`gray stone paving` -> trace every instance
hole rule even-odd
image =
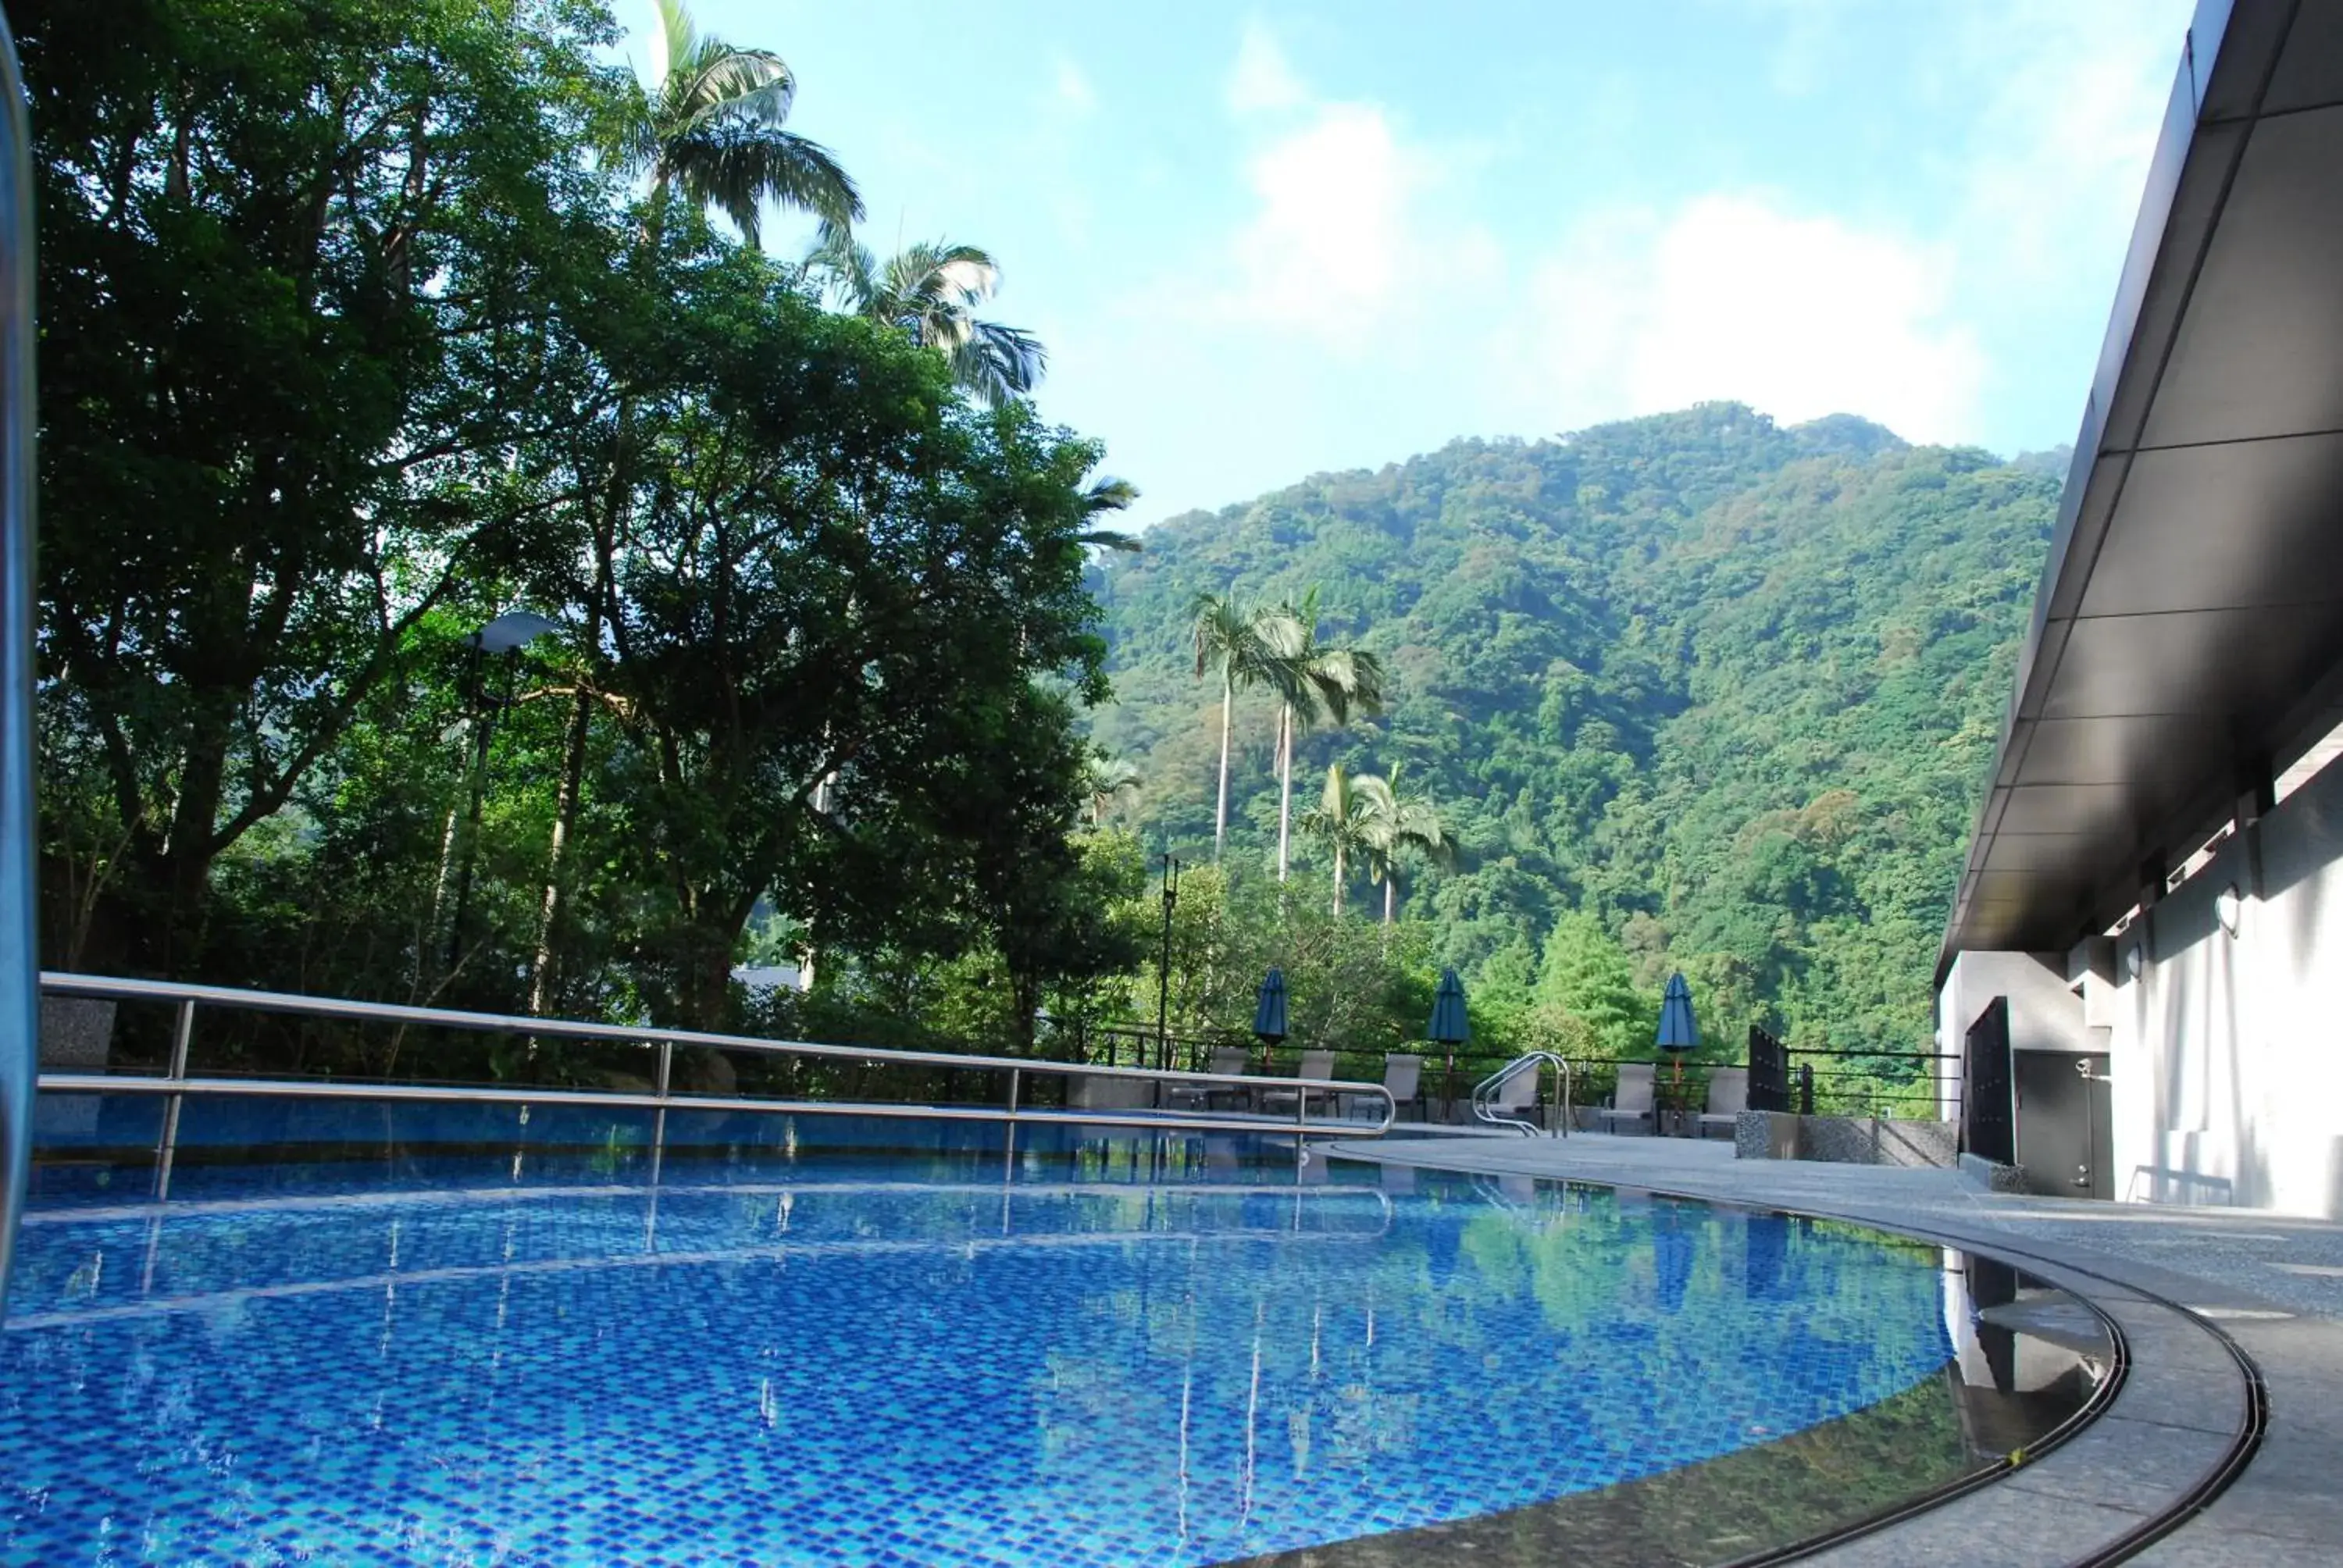
[[[2263,1442],[2244,1472],[2204,1512],[2130,1560],[2175,1567],[2343,1563],[2343,1224],[2250,1211],[2097,1203],[1985,1192],[1956,1171],[1736,1159],[1730,1142],[1580,1133],[1565,1140],[1388,1139],[1327,1145],[1329,1155],[1603,1183],[1815,1211],[1933,1232],[2044,1260],[2040,1273],[2092,1297],[2125,1324],[2135,1368],[2110,1412],[2066,1445],[2005,1481],[1817,1559],[1840,1566],[1940,1563],[2032,1568],[2069,1563],[2161,1512],[2225,1452],[2245,1394],[2234,1361],[2201,1325],[2142,1298],[2147,1292],[2178,1303],[2232,1336],[2258,1367],[2266,1384],[2268,1418]]]

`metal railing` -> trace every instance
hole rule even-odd
[[[758,1038],[701,1031],[502,1015],[125,978],[44,972],[40,990],[55,996],[171,1004],[175,1010],[168,1060],[164,1072],[42,1072],[38,1088],[56,1093],[145,1093],[168,1096],[157,1156],[157,1196],[167,1196],[182,1104],[189,1095],[589,1107],[653,1111],[653,1171],[658,1171],[669,1111],[858,1116],[904,1119],[1130,1127],[1162,1131],[1377,1136],[1393,1125],[1396,1104],[1384,1086],[1373,1082],[1175,1071]],[[537,1040],[596,1040],[641,1048],[653,1055],[654,1070],[650,1091],[302,1077],[206,1076],[191,1071],[190,1057],[199,1008],[492,1033]],[[674,1053],[679,1045],[765,1055],[1003,1073],[1007,1080],[1003,1104],[965,1104],[673,1092]],[[1175,1090],[1258,1089],[1266,1084],[1300,1091],[1293,1117],[1186,1111],[1136,1106],[1037,1106],[1022,1091],[1034,1076],[1078,1081],[1125,1081],[1151,1085],[1151,1101]],[[1363,1095],[1383,1101],[1378,1121],[1310,1116],[1312,1097],[1347,1103]]]
[[[0,17],[0,1311],[5,1312],[10,1261],[28,1174],[37,1064],[37,1035],[34,739],[35,501],[34,247],[28,123],[14,35]]]
[[[1559,1136],[1568,1137],[1572,1119],[1571,1094],[1572,1076],[1569,1062],[1558,1053],[1539,1050],[1515,1059],[1479,1083],[1473,1091],[1471,1108],[1473,1118],[1486,1124],[1513,1127],[1526,1136],[1538,1136],[1544,1130],[1529,1121],[1503,1113],[1514,1107],[1498,1107],[1495,1102],[1500,1090],[1525,1070],[1534,1076],[1547,1064],[1555,1068],[1559,1078]]]

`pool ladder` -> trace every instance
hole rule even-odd
[[[1473,1092],[1471,1105],[1473,1117],[1482,1123],[1513,1128],[1525,1136],[1542,1136],[1544,1130],[1511,1112],[1517,1108],[1513,1104],[1498,1104],[1499,1094],[1524,1070],[1534,1075],[1543,1066],[1551,1065],[1557,1070],[1560,1087],[1560,1136],[1567,1137],[1572,1121],[1571,1070],[1567,1060],[1554,1051],[1531,1051],[1504,1065],[1476,1086]]]

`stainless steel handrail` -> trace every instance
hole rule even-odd
[[[0,16],[0,1312],[5,1312],[15,1229],[24,1201],[32,1143],[38,1051],[36,975],[34,704],[35,542],[34,237],[32,225],[30,138],[25,95],[13,34]]]
[[[1518,1057],[1483,1081],[1473,1091],[1470,1107],[1475,1119],[1487,1124],[1515,1128],[1526,1136],[1538,1136],[1543,1130],[1520,1118],[1498,1114],[1492,1104],[1498,1088],[1526,1068],[1534,1072],[1542,1065],[1552,1064],[1559,1074],[1561,1121],[1558,1136],[1568,1137],[1572,1117],[1571,1096],[1571,1071],[1567,1060],[1556,1052],[1538,1050]]]
[[[662,1146],[665,1112],[676,1111],[857,1115],[907,1119],[1119,1126],[1169,1131],[1380,1136],[1395,1120],[1395,1101],[1381,1083],[1175,1071],[759,1038],[700,1031],[504,1015],[104,976],[45,972],[40,985],[47,993],[173,1004],[176,1008],[170,1060],[165,1073],[45,1073],[39,1088],[51,1092],[165,1094],[170,1097],[157,1164],[157,1192],[166,1196],[181,1098],[192,1095],[587,1106],[653,1111],[659,1116]],[[199,1006],[557,1039],[599,1040],[655,1050],[655,1088],[643,1091],[285,1078],[204,1077],[188,1068],[195,1014]],[[679,1045],[861,1062],[1001,1071],[1010,1075],[1005,1106],[969,1106],[673,1093],[670,1089],[674,1048]],[[1139,1081],[1166,1085],[1298,1088],[1322,1091],[1321,1099],[1372,1095],[1383,1101],[1379,1122],[1310,1117],[1303,1095],[1293,1116],[1199,1115],[1137,1108],[1038,1108],[1023,1102],[1020,1091],[1026,1074]]]

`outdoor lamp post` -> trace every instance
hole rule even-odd
[[[1173,911],[1176,904],[1181,860],[1167,851],[1163,857],[1162,904],[1163,910],[1162,946],[1159,975],[1159,1008],[1157,1068],[1161,1070],[1169,1066],[1168,1021],[1168,990],[1172,952]]]
[[[1682,1115],[1684,1109],[1681,1102],[1683,1054],[1696,1049],[1699,1040],[1688,984],[1680,971],[1673,974],[1665,988],[1655,1041],[1657,1048],[1674,1058],[1673,1091],[1677,1100],[1676,1113]]]
[[[478,829],[485,792],[488,760],[496,716],[511,704],[519,648],[541,635],[558,629],[558,623],[531,612],[515,610],[501,614],[463,639],[470,653],[468,673],[468,698],[473,732],[465,831],[449,932],[446,968],[452,974],[459,960],[472,882]],[[492,706],[484,701],[482,658],[488,654],[505,657],[505,681],[501,699]]]
[[[1470,1033],[1465,996],[1462,983],[1453,967],[1444,969],[1436,990],[1426,1038],[1443,1048],[1443,1120],[1453,1120],[1454,1058],[1457,1047],[1470,1040]]]

